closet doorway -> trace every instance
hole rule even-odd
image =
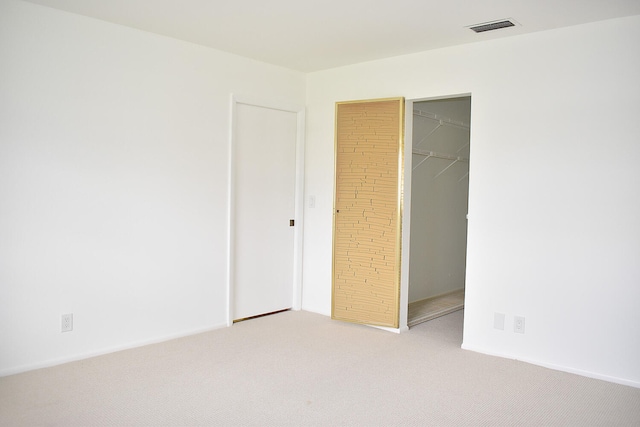
[[[464,308],[469,175],[471,96],[452,98],[413,102],[410,245],[408,306],[407,323],[409,327]]]

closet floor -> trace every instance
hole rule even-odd
[[[450,293],[410,303],[408,309],[408,326],[411,327],[423,322],[439,317],[464,308],[464,288]]]

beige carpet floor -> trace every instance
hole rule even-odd
[[[26,373],[0,378],[0,426],[52,425],[59,426],[211,425],[216,426],[482,426],[486,425],[577,426],[599,425],[640,426],[640,389],[633,388],[555,371],[524,363],[461,350],[463,310],[419,325],[400,335],[372,328],[333,321],[323,316],[306,312],[286,312],[238,323],[233,327]]]

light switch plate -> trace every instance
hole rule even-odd
[[[505,318],[505,314],[496,312],[495,314],[494,312],[494,329],[503,330],[504,330]]]

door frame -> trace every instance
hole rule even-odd
[[[227,326],[233,325],[234,290],[235,284],[234,272],[235,262],[234,256],[235,244],[235,219],[236,187],[235,183],[236,165],[236,141],[237,105],[241,104],[288,112],[296,114],[297,123],[296,140],[295,183],[295,193],[294,200],[295,212],[293,268],[292,299],[292,310],[300,310],[302,305],[302,258],[304,214],[304,163],[305,133],[305,106],[284,104],[270,101],[250,98],[231,94],[230,105],[230,125],[228,149],[228,197],[227,204],[228,208],[227,235]]]

